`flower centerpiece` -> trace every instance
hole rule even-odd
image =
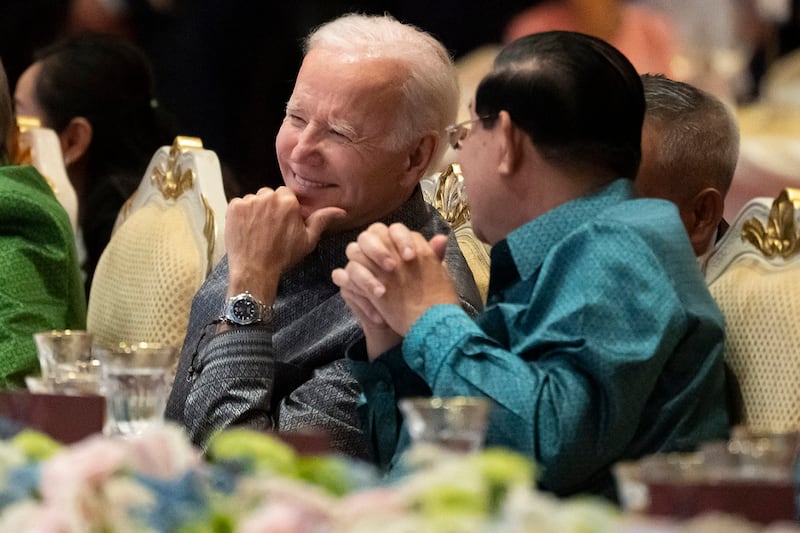
[[[610,504],[592,499],[560,500],[534,489],[534,466],[525,457],[497,448],[470,455],[452,454],[440,449],[417,447],[409,455],[405,475],[389,483],[367,464],[336,456],[302,456],[270,434],[234,428],[215,435],[205,454],[190,444],[181,429],[167,425],[135,439],[93,437],[64,448],[40,433],[24,431],[0,445],[0,531],[73,532],[174,532],[178,533],[275,532],[486,532],[567,531],[596,532],[616,530],[618,511]]]

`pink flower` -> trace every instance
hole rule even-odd
[[[353,493],[341,500],[337,507],[337,517],[341,520],[355,519],[360,516],[372,514],[387,514],[400,513],[406,510],[408,506],[408,500],[397,490],[390,488],[379,488],[366,491]]]
[[[42,477],[40,485],[44,501],[55,501],[73,497],[75,493],[89,487],[99,487],[117,471],[126,464],[126,449],[122,443],[97,435],[88,438],[60,452],[42,465]]]
[[[262,507],[242,521],[240,528],[241,533],[322,533],[332,530],[327,516],[321,513],[316,512],[311,508],[298,503],[293,503],[285,500],[270,503]]]
[[[147,476],[163,479],[174,478],[195,467],[200,463],[201,455],[200,450],[192,447],[184,431],[179,426],[169,424],[156,428],[147,430],[137,438],[125,441],[128,449],[126,453],[131,467],[136,471]]]

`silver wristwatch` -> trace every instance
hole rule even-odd
[[[272,316],[272,307],[266,305],[259,301],[249,292],[245,291],[228,299],[224,307],[223,312],[218,320],[236,326],[243,326],[257,324],[271,320]]]

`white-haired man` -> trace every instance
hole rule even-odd
[[[386,16],[347,15],[322,26],[308,37],[303,61],[275,144],[285,187],[264,189],[231,202],[226,219],[226,256],[195,297],[187,334],[166,416],[184,423],[195,442],[203,443],[213,430],[237,424],[266,429],[293,430],[316,428],[328,432],[334,449],[363,456],[366,449],[356,412],[360,390],[343,358],[345,348],[363,333],[330,279],[330,271],[346,263],[345,246],[371,223],[403,221],[429,236],[447,229],[445,221],[424,202],[417,182],[446,149],[442,138],[446,125],[456,116],[458,89],[453,65],[444,47],[428,34]],[[450,239],[447,263],[458,281],[465,307],[471,310],[480,305],[480,295],[454,239]]]

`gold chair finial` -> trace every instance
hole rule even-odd
[[[767,220],[766,227],[755,217],[745,222],[742,228],[742,240],[748,241],[760,251],[765,257],[770,258],[778,256],[787,259],[800,251],[800,238],[795,221],[795,209],[800,206],[800,189],[786,188],[776,198],[773,203]]]
[[[16,117],[16,125],[20,132],[23,132],[31,128],[37,128],[41,127],[41,122],[39,118],[30,116],[23,116],[21,115]]]
[[[169,152],[169,156],[167,162],[162,162],[154,168],[151,180],[161,193],[165,199],[176,199],[187,190],[194,187],[194,175],[191,169],[183,169],[179,159],[181,154],[191,149],[203,149],[202,140],[196,137],[177,136]]]
[[[440,213],[446,221],[452,228],[456,228],[467,222],[470,218],[469,208],[463,185],[463,177],[459,163],[453,163],[446,168],[440,175],[437,181],[435,192],[431,203]]]

